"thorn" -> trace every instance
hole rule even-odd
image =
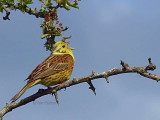
[[[94,72],[96,71],[92,70],[92,75],[90,76],[94,77],[96,73]]]
[[[155,65],[151,62],[151,58],[148,58],[149,65],[144,69],[147,70],[152,70],[152,71],[156,69],[156,65]]]
[[[96,95],[95,88],[92,83],[90,79],[87,83],[88,83],[90,87],[88,88],[92,90],[95,95]]]
[[[125,70],[126,68],[124,61],[121,60],[121,63],[120,63]]]
[[[120,63],[122,66],[124,71],[126,71],[127,67],[129,67],[129,65],[124,63],[125,62],[121,60],[121,63]]]
[[[124,61],[123,63],[122,59],[120,64],[123,66],[124,66]]]
[[[148,58],[149,64],[152,64],[151,59],[152,58]]]
[[[125,63],[121,60],[121,63],[119,64],[121,64],[124,71],[126,71]]]
[[[58,91],[54,90],[52,92],[52,96],[54,94],[56,101],[57,104],[59,104],[57,92]]]
[[[107,83],[109,83],[108,75],[107,74],[103,77],[105,77]]]

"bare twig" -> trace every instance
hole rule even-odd
[[[68,87],[84,82],[86,82],[100,78],[105,78],[105,80],[107,75],[107,79],[111,76],[126,73],[137,73],[144,77],[152,79],[158,81],[160,81],[160,76],[155,75],[147,72],[149,70],[155,70],[156,68],[157,67],[153,64],[152,63],[150,58],[149,61],[149,65],[145,67],[130,67],[122,61],[121,62],[122,68],[117,69],[113,69],[109,71],[101,73],[97,73],[93,72],[92,73],[91,75],[77,79],[75,77],[73,80],[65,82],[58,86],[53,87],[49,89],[44,89],[40,90],[36,93],[32,95],[17,102],[14,102],[6,105],[0,112],[0,120],[1,120],[4,115],[9,112],[16,108],[17,108],[33,101],[42,96],[49,94],[54,93],[55,90],[56,92],[64,88]],[[55,97],[57,102],[58,102],[58,98],[56,93]],[[94,76],[93,74],[94,73]]]

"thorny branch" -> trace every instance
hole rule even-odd
[[[151,62],[151,58],[149,58],[148,61],[149,61],[149,65],[145,67],[128,67],[130,66],[122,61],[121,62],[122,68],[116,69],[112,69],[112,70],[100,73],[96,73],[93,71],[92,70],[92,74],[88,76],[76,79],[75,77],[72,81],[68,81],[58,86],[53,87],[49,89],[41,89],[36,93],[32,95],[17,102],[15,102],[7,104],[6,105],[1,111],[0,109],[0,120],[2,120],[3,116],[14,109],[31,102],[42,96],[49,94],[54,94],[56,99],[57,104],[58,102],[58,98],[57,91],[59,91],[64,88],[68,87],[81,83],[85,82],[89,84],[91,86],[89,87],[95,94],[95,88],[91,82],[93,80],[100,78],[105,78],[108,84],[108,77],[115,75],[126,73],[137,73],[144,77],[151,79],[158,81],[156,82],[160,81],[160,76],[158,76],[147,72],[150,70],[152,71],[156,69],[156,66]]]

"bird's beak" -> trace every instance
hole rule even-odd
[[[70,48],[71,50],[75,50],[75,48]]]

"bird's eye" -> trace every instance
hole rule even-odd
[[[65,45],[61,46],[64,48],[65,48]]]

